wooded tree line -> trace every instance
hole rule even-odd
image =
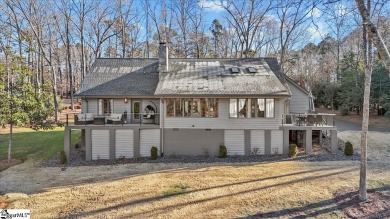
[[[17,59],[21,69],[26,68],[31,72],[25,79],[33,84],[36,93],[47,92],[54,94],[73,94],[96,58],[107,57],[135,58],[140,57],[157,57],[159,41],[169,42],[171,57],[192,58],[233,58],[271,56],[277,56],[286,74],[305,83],[308,90],[319,81],[333,81],[340,78],[340,61],[345,52],[355,52],[360,59],[362,55],[361,19],[356,6],[343,1],[297,0],[272,1],[226,0],[205,1],[191,0],[100,0],[96,1],[80,0],[0,0],[0,49],[1,64],[6,64],[5,59]],[[388,13],[387,1],[378,0],[375,5],[372,16],[380,28],[388,20]],[[207,15],[212,15],[212,10],[219,10],[219,19],[206,19]],[[56,95],[52,95],[54,111],[58,112],[59,102]],[[324,39],[317,45],[309,43],[313,35]],[[389,35],[387,28],[381,28],[383,35],[387,40]],[[11,76],[17,81],[17,72]],[[320,34],[329,30],[328,36]],[[321,20],[322,26],[316,25]],[[43,89],[44,85],[51,89]]]

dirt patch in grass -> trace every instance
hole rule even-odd
[[[338,190],[334,195],[338,208],[342,210],[348,216],[352,218],[390,218],[390,187],[385,187],[383,188],[375,189],[371,189],[367,191],[368,201],[362,203],[359,199],[358,189],[350,189],[352,188]]]
[[[9,163],[8,160],[0,160],[0,172],[7,169],[11,167],[19,164],[23,162],[22,161],[17,159],[11,159],[11,160]]]

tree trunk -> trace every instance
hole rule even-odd
[[[377,30],[376,26],[373,24],[370,18],[370,11],[366,7],[364,3],[364,0],[355,0],[359,10],[360,14],[367,29],[365,30],[367,31],[379,54],[381,60],[385,68],[388,72],[388,73],[390,77],[390,54],[382,38]]]
[[[367,139],[369,119],[369,110],[370,92],[372,69],[372,36],[367,33],[370,27],[367,23],[366,19],[363,16],[363,37],[365,69],[365,84],[364,91],[363,114],[362,129],[361,136],[361,140],[360,144],[361,148],[360,174],[359,191],[359,197],[361,201],[366,201],[367,199],[366,177],[367,169]],[[367,0],[367,9],[370,10],[370,0]],[[368,17],[371,15],[366,11]]]
[[[11,150],[12,146],[13,130],[13,124],[11,121],[10,126],[10,134],[9,138],[8,153],[8,162],[11,162]],[[11,116],[12,118],[12,115]]]

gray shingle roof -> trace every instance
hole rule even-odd
[[[158,67],[158,59],[138,59],[104,58],[102,59],[96,59],[96,60],[91,69],[83,81],[76,95],[83,96],[121,96],[125,95],[138,96],[153,96],[158,83],[159,75],[157,71]]]
[[[155,94],[158,95],[243,95],[290,95],[289,90],[282,84],[263,58],[258,58],[254,59],[170,59],[169,68],[169,72],[164,72],[160,74],[160,79]],[[236,66],[240,68],[240,73],[236,74],[231,73],[230,68]],[[258,73],[249,73],[247,67],[255,67]]]
[[[281,83],[277,76],[280,74],[279,67],[276,59],[272,58],[240,59],[169,59],[169,71],[158,73],[158,59],[125,59],[115,58],[107,59],[97,59],[78,90],[76,94],[80,96],[143,96],[164,95],[168,96],[193,95],[260,95],[269,96],[290,95],[289,89]],[[231,74],[230,67],[238,67],[241,73],[235,74]],[[257,69],[257,73],[249,73],[247,67],[253,67]]]

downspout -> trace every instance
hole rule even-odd
[[[164,109],[164,100],[165,99],[161,98],[160,105],[160,119],[161,135],[161,157],[163,157],[164,153],[164,114],[165,116]]]

